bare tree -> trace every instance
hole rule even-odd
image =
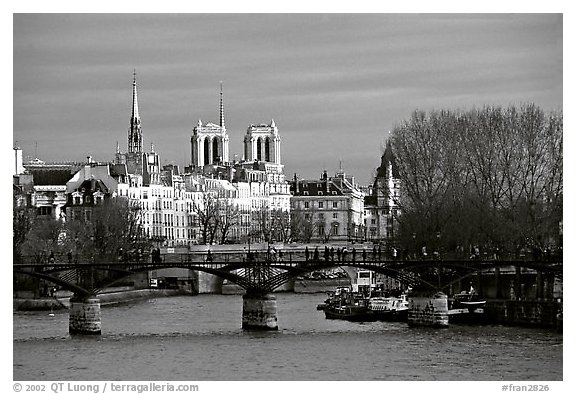
[[[312,222],[309,218],[305,218],[304,213],[298,210],[292,210],[290,213],[290,229],[291,239],[308,243],[310,242],[314,234],[314,227]]]
[[[213,243],[219,227],[220,215],[220,202],[217,196],[213,193],[205,192],[200,202],[194,201],[192,207],[193,211],[196,215],[200,226],[200,230],[202,237],[202,244]]]
[[[271,211],[272,223],[272,235],[273,239],[278,241],[285,242],[290,242],[292,238],[291,233],[291,225],[290,220],[291,220],[289,212],[277,209]]]
[[[216,219],[217,223],[217,227],[220,233],[220,243],[224,244],[229,236],[230,230],[238,226],[240,222],[241,214],[237,206],[233,204],[230,200],[220,200],[218,204],[219,208],[218,216]]]
[[[527,105],[519,108],[512,106],[505,109],[498,107],[487,107],[466,112],[435,111],[428,114],[416,111],[411,118],[394,129],[391,139],[403,187],[398,203],[402,211],[400,222],[404,242],[431,243],[441,232],[443,241],[451,246],[475,243],[486,245],[505,245],[510,249],[519,244],[531,244],[545,242],[558,242],[558,224],[561,220],[562,204],[562,113],[546,114],[534,105]]]

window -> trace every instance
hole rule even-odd
[[[324,206],[323,202],[321,201],[317,204],[319,204],[319,207],[321,210]]]
[[[51,215],[52,211],[52,207],[48,206],[42,206],[37,208],[37,215],[42,216],[47,216]]]
[[[333,213],[333,218],[336,219],[338,218],[338,213]]]
[[[371,219],[371,224],[374,225],[376,224],[376,219]]]
[[[338,203],[337,202],[333,202],[333,208],[337,208],[338,207]]]
[[[307,202],[304,202],[304,208],[308,209],[309,207],[309,202],[305,201]]]

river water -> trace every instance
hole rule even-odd
[[[555,381],[563,379],[563,336],[551,330],[491,325],[487,326],[452,325],[446,329],[410,328],[404,323],[381,322],[357,323],[325,319],[323,312],[316,310],[316,305],[324,300],[324,294],[277,293],[279,330],[272,332],[251,332],[241,330],[242,297],[237,295],[204,295],[161,298],[102,308],[102,335],[98,337],[71,337],[68,333],[68,311],[56,312],[52,318],[48,312],[15,312],[13,316],[13,380],[127,380],[246,381],[300,381],[323,380],[369,381],[373,380],[424,381]]]

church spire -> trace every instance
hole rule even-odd
[[[223,93],[223,83],[224,82],[220,81],[220,126],[221,128],[225,128],[224,113]]]
[[[130,127],[128,139],[128,153],[141,152],[142,150],[142,138],[141,123],[138,106],[137,90],[136,79],[136,72],[135,69],[133,74],[132,95],[132,111],[130,123]]]

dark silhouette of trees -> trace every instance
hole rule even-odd
[[[409,120],[403,122],[392,131],[391,141],[402,184],[402,192],[397,201],[403,214],[398,216],[400,224],[400,241],[409,249],[426,245],[430,253],[435,247],[453,251],[459,246],[467,251],[470,246],[477,245],[490,252],[497,248],[512,253],[522,247],[562,246],[559,228],[562,218],[563,174],[562,162],[563,156],[562,149],[563,116],[561,112],[547,114],[533,104],[520,107],[486,107],[465,112],[451,111],[414,112]]]

